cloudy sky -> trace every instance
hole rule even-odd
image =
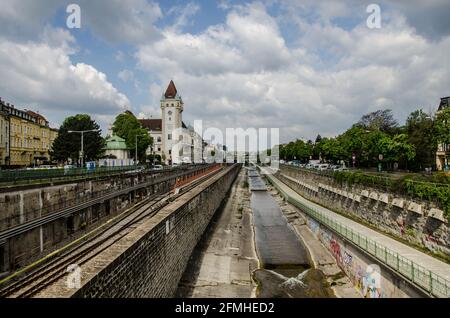
[[[279,127],[281,142],[299,138],[314,138],[319,133],[323,136],[334,136],[342,132],[366,113],[381,108],[391,108],[401,123],[411,111],[420,107],[427,111],[436,109],[441,97],[450,95],[450,0],[367,1],[359,0],[337,1],[325,0],[209,1],[94,0],[0,0],[0,68],[2,76],[0,83],[0,96],[17,107],[36,110],[47,117],[54,126],[58,126],[66,116],[89,112],[106,129],[116,115],[126,108],[143,117],[160,118],[159,100],[169,81],[173,79],[185,103],[183,119],[187,124],[201,118],[207,127]],[[81,29],[69,29],[66,24],[67,17],[66,8],[69,3],[77,3],[81,9]],[[381,8],[381,29],[367,28],[367,5],[377,3]]]

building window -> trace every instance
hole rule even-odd
[[[171,121],[171,117],[169,117],[169,121]]]
[[[158,151],[161,151],[161,149],[162,148],[158,147]]]
[[[158,137],[157,140],[157,142],[161,142],[161,137]]]
[[[168,134],[168,140],[171,140],[172,138],[172,134]]]

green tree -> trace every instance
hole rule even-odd
[[[386,135],[379,140],[379,148],[384,157],[384,160],[390,164],[396,162],[408,169],[408,161],[412,161],[416,155],[414,146],[408,142],[408,136],[405,134],[398,134],[392,138]]]
[[[363,155],[363,147],[364,137],[365,131],[363,127],[355,124],[349,129],[341,135],[336,138],[342,149],[342,159],[348,162],[352,162],[352,155],[355,154],[356,160],[358,166],[365,163],[365,158]]]
[[[435,124],[435,140],[439,143],[441,143],[450,144],[450,108],[445,108],[438,113],[436,117]]]
[[[435,153],[437,148],[437,144],[434,131],[434,123],[430,115],[420,110],[416,110],[409,115],[406,121],[405,130],[408,136],[408,142],[415,147],[416,155],[416,159],[410,163],[410,167],[415,170],[423,170],[427,167],[431,167],[435,164],[434,159]]]
[[[69,133],[69,131],[96,130],[95,132],[90,132],[84,133],[84,161],[96,160],[103,155],[104,140],[101,136],[101,131],[99,125],[86,114],[77,114],[77,115],[66,118],[60,128],[58,135],[53,144],[52,158],[53,158],[61,162],[64,162],[71,158],[73,162],[78,162],[81,149],[81,133]]]
[[[392,134],[396,132],[398,127],[398,122],[393,118],[392,110],[388,109],[384,110],[378,110],[374,112],[369,113],[363,116],[358,123],[362,127],[369,130],[379,130],[388,133]]]
[[[131,149],[136,149],[136,139],[137,141],[137,146],[138,158],[140,161],[144,161],[146,157],[146,151],[149,146],[153,144],[153,140],[148,134],[147,130],[142,127],[138,119],[130,112],[126,110],[126,112],[119,114],[116,118],[113,125],[113,132],[118,136],[125,139],[127,147]],[[134,152],[132,152],[132,156],[134,156]]]
[[[284,145],[280,145],[279,150],[279,155],[281,159],[290,160],[296,159],[302,162],[307,162],[312,154],[313,144],[311,143],[305,144],[305,142],[301,140],[296,140],[295,142],[291,142]]]

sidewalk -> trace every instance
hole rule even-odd
[[[450,265],[443,262],[418,250],[376,231],[323,207],[304,198],[285,184],[270,174],[265,175],[283,192],[288,196],[308,207],[313,209],[331,219],[353,230],[353,231],[361,234],[372,240],[378,244],[383,246],[424,268],[435,274],[440,276],[450,282]],[[260,167],[263,173],[267,173],[267,168]],[[296,182],[298,181],[296,179],[285,176],[288,178]],[[447,288],[450,287],[447,282]]]

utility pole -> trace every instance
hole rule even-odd
[[[138,149],[137,145],[138,147],[137,140],[138,136],[146,136],[142,134],[143,135],[135,135],[135,171],[137,168],[137,163],[138,157],[137,152],[138,154]]]
[[[70,133],[80,133],[81,135],[81,149],[80,154],[81,164],[81,168],[85,167],[84,166],[84,133],[87,132],[96,132],[99,130],[92,130],[74,131],[71,130],[67,132]]]

